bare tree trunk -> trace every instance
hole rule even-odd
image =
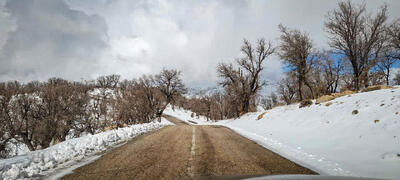
[[[306,86],[309,88],[311,93],[312,99],[314,99],[314,93],[312,87],[308,82],[309,81],[305,81]]]
[[[242,113],[245,113],[249,112],[249,104],[250,98],[246,97],[244,100],[243,105]]]
[[[298,86],[299,100],[302,101],[303,99],[302,90],[303,78],[300,76],[299,75]]]
[[[360,86],[360,81],[358,73],[354,72],[354,89],[355,91],[359,91],[360,89],[359,84]]]
[[[389,86],[389,80],[390,72],[390,68],[388,68],[387,71],[386,76],[385,74],[386,78],[386,85]]]

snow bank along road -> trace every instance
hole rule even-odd
[[[73,174],[67,175],[61,179],[170,179],[191,179],[215,177],[243,178],[260,175],[281,174],[315,174],[315,172],[300,166],[272,152],[224,127],[218,126],[191,126],[173,117],[167,117],[167,119],[175,123],[175,126],[170,126],[154,132],[137,137],[123,146],[119,147],[112,151],[104,155],[99,159],[92,163],[74,170]]]

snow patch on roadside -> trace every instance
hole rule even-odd
[[[190,117],[191,112],[179,109],[168,113],[185,121],[194,120],[200,125],[221,125],[227,127],[288,159],[324,175],[369,177],[376,178],[400,179],[400,85],[393,88],[354,94],[337,98],[331,101],[302,108],[299,108],[299,104],[277,107],[267,111],[248,113],[237,119],[223,120],[213,123],[205,121],[203,117],[199,120]],[[257,116],[264,112],[266,113],[263,118],[258,120]],[[352,114],[354,110],[358,110],[358,114]]]
[[[214,124],[228,127],[263,146],[276,152],[287,158],[316,171],[322,174],[344,176],[353,176],[400,179],[400,86],[393,88],[349,95],[338,98],[330,101],[331,105],[326,107],[326,103],[312,105],[308,107],[300,108],[298,104],[278,107],[267,111],[262,119],[257,120],[257,116],[263,112],[249,113],[235,120],[223,120]],[[351,114],[356,109],[359,114]]]
[[[71,139],[45,149],[31,152],[21,156],[17,156],[12,158],[0,160],[0,179],[6,179],[39,178],[52,172],[58,168],[62,167],[63,164],[79,161],[92,156],[107,149],[144,133],[162,128],[163,126],[174,125],[163,117],[161,122],[154,122],[129,126],[130,127],[121,128],[104,132],[93,135],[89,135],[77,138]]]
[[[239,134],[249,139],[270,150],[304,167],[311,169],[315,171],[321,175],[334,175],[351,176],[356,175],[341,168],[338,164],[332,161],[326,159],[317,155],[310,154],[301,150],[301,147],[293,148],[272,138],[261,136],[255,133],[249,132],[240,128],[235,127],[233,126],[227,125],[225,126],[233,130]],[[313,164],[319,164],[318,167],[311,165]]]

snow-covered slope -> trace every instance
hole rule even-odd
[[[188,122],[193,121],[202,124],[222,125],[230,128],[242,135],[287,158],[322,174],[348,176],[378,177],[383,178],[400,179],[400,85],[391,89],[387,89],[344,96],[325,103],[312,105],[308,107],[300,108],[298,104],[278,107],[267,111],[263,118],[257,121],[258,117],[262,112],[248,113],[237,119],[222,120],[215,123],[207,122],[204,117],[196,118],[191,118],[191,112],[176,108],[175,111],[168,109],[166,113]],[[353,114],[353,110],[357,110],[358,114]]]
[[[42,175],[46,175],[52,172],[56,169],[61,168],[66,164],[74,164],[70,162],[80,161],[96,154],[136,136],[147,132],[161,128],[168,125],[172,125],[173,124],[163,118],[162,121],[143,124],[133,125],[125,128],[121,128],[100,133],[93,135],[89,135],[77,138],[71,139],[45,149],[36,151],[30,152],[25,155],[18,156],[8,159],[4,159],[0,160],[0,179],[40,178]]]
[[[261,112],[247,114],[236,120],[219,121],[217,124],[226,126],[270,149],[288,158],[313,169],[323,174],[362,176],[400,179],[400,86],[388,89],[349,95],[332,100],[330,106],[325,106],[328,102],[299,109],[299,104],[279,107],[267,111],[262,119],[257,121],[257,117]],[[358,110],[358,114],[353,114],[354,110]]]

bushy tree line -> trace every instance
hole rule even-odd
[[[109,128],[121,127],[133,124],[149,122],[157,118],[160,118],[165,108],[179,96],[185,92],[185,88],[181,80],[180,72],[176,70],[167,70],[165,69],[155,76],[149,75],[137,79],[120,81],[120,75],[101,76],[95,81],[73,82],[58,78],[52,78],[45,82],[34,81],[24,84],[17,81],[0,83],[0,157],[8,157],[10,149],[9,148],[11,143],[17,144],[21,143],[27,146],[31,151],[46,148],[53,144],[66,140],[68,136],[73,137],[77,137],[84,133],[88,133],[93,134]]]
[[[280,33],[279,41],[275,46],[261,38],[254,46],[246,39],[241,49],[243,56],[234,64],[220,64],[217,69],[218,73],[222,80],[220,84],[223,90],[217,93],[204,95],[189,99],[185,107],[200,115],[213,119],[219,119],[234,118],[250,111],[255,111],[258,104],[266,110],[281,104],[289,104],[307,99],[313,99],[321,96],[346,90],[357,91],[372,85],[390,84],[391,70],[400,58],[400,18],[390,23],[388,19],[388,5],[382,5],[375,14],[367,12],[365,3],[355,4],[350,1],[343,1],[338,3],[338,7],[327,13],[323,28],[327,35],[330,49],[322,50],[316,48],[310,35],[306,32],[286,27],[282,24],[278,26]],[[260,73],[263,69],[263,63],[272,54],[277,55],[286,66],[285,77],[278,83],[276,92],[264,97],[259,95],[259,91],[265,84],[260,78]],[[396,74],[393,83],[400,84],[400,74]]]

